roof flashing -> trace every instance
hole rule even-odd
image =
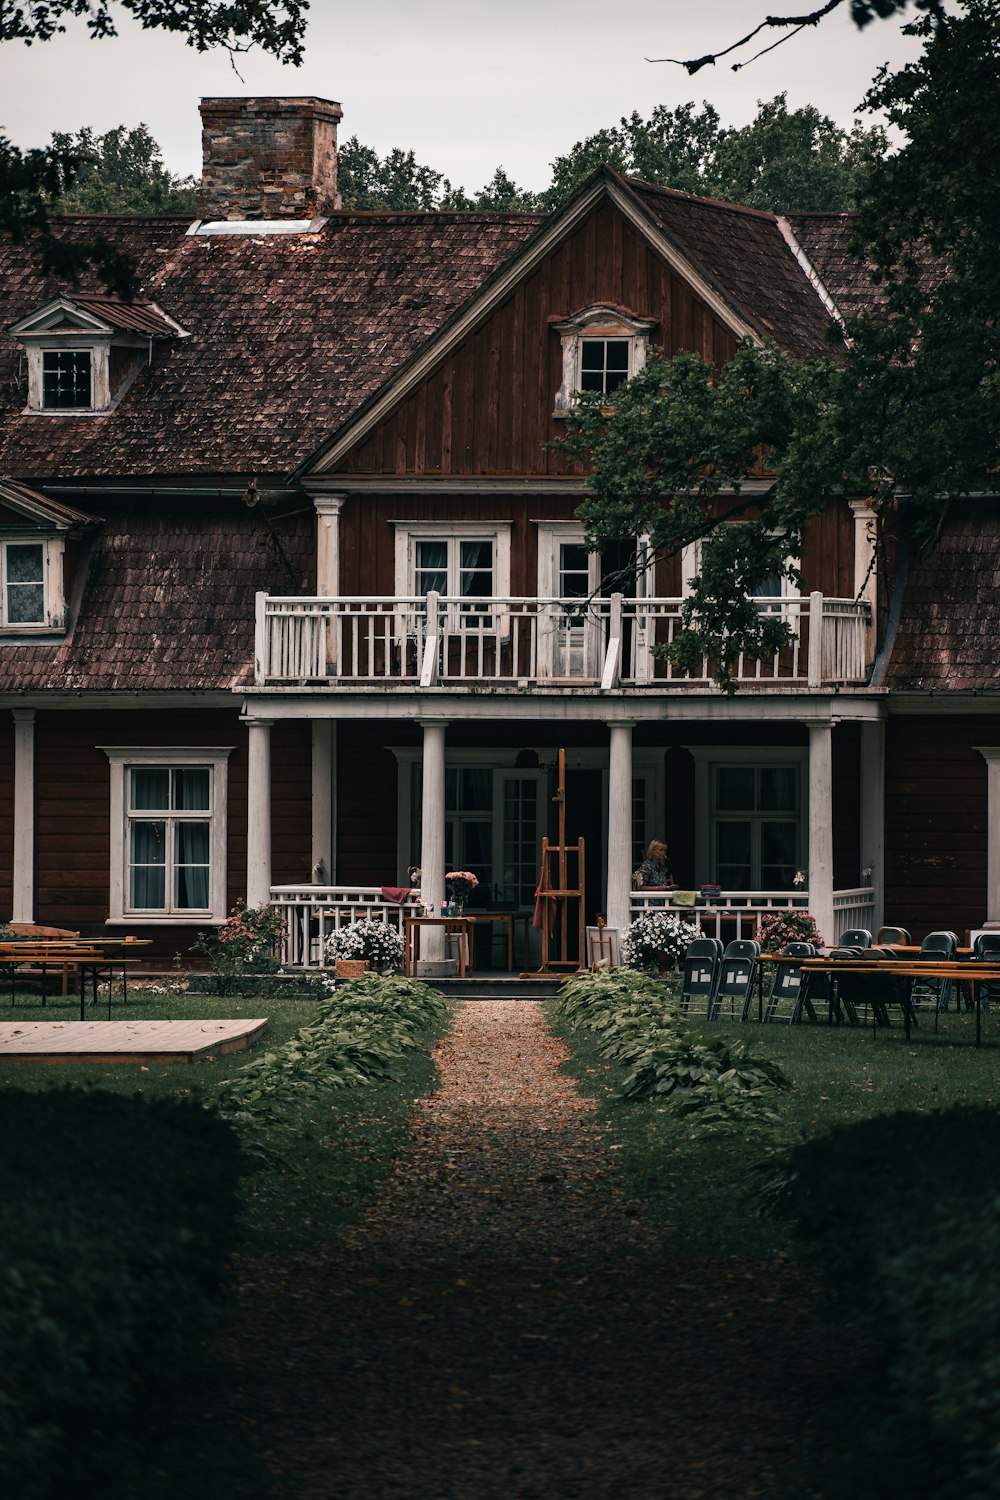
[[[270,219],[195,221],[187,231],[188,235],[201,236],[241,236],[294,235],[318,233],[327,222],[326,216],[318,216],[311,219]]]

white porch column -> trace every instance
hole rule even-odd
[[[877,578],[874,563],[876,543],[876,516],[867,499],[854,499],[849,501],[855,524],[854,549],[854,597],[869,601],[871,608],[871,624],[869,629],[866,655],[869,662],[873,659],[875,652],[875,638],[877,595]]]
[[[832,785],[832,724],[828,721],[813,721],[808,723],[809,733],[809,827],[808,882],[810,910],[826,944],[831,947],[834,943]]]
[[[270,733],[273,721],[260,719],[248,721],[248,821],[247,844],[247,906],[254,907],[269,901],[271,882],[271,776]]]
[[[340,590],[340,565],[339,526],[340,514],[347,497],[342,494],[322,494],[312,496],[317,518],[316,545],[317,577],[317,596],[322,597],[338,596]]]
[[[864,871],[869,868],[872,873],[868,880],[874,890],[873,933],[884,924],[884,847],[885,779],[884,757],[885,727],[884,721],[864,722],[861,729],[861,773],[860,842],[861,884],[866,884]]]
[[[445,735],[447,720],[425,718],[422,722],[423,733],[421,849],[420,854],[421,882],[421,898],[437,915],[446,898],[445,877]],[[421,956],[428,959],[442,959],[445,955],[444,932],[428,929],[422,934]]]
[[[35,717],[35,709],[13,709],[12,714],[14,729],[13,878],[12,883],[12,921],[19,923],[34,923],[34,899]]]
[[[312,720],[312,755],[311,766],[312,798],[312,852],[311,877],[314,882],[322,884],[335,884],[336,877],[336,721],[327,719]]]
[[[635,721],[617,721],[610,724],[610,744],[606,910],[608,927],[622,933],[630,920],[630,898],[632,862],[632,732]]]
[[[986,817],[987,839],[987,876],[985,920],[981,925],[991,927],[1000,927],[1000,746],[994,747],[976,747],[987,763],[987,794]]]

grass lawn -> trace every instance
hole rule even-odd
[[[675,1229],[674,1249],[691,1257],[765,1254],[792,1249],[791,1231],[784,1223],[762,1216],[750,1188],[753,1172],[770,1149],[829,1131],[833,1127],[901,1109],[929,1111],[961,1102],[992,1105],[1000,1101],[1000,1016],[984,1017],[984,1046],[975,1049],[975,1017],[951,1011],[942,1016],[940,1032],[933,1034],[933,1016],[926,1016],[907,1044],[901,1028],[878,1031],[816,1025],[710,1023],[693,1018],[690,1029],[703,1041],[734,1033],[751,1040],[757,1055],[778,1061],[793,1083],[792,1091],[773,1095],[780,1122],[763,1136],[700,1137],[660,1104],[616,1100],[623,1071],[600,1056],[590,1033],[554,1024],[574,1052],[568,1068],[584,1091],[599,1098],[631,1186],[649,1202],[652,1213]]]
[[[437,1078],[428,1053],[433,1037],[429,1033],[424,1049],[406,1056],[399,1079],[344,1089],[321,1106],[305,1105],[298,1115],[295,1133],[279,1132],[269,1144],[277,1156],[245,1179],[243,1189],[249,1252],[294,1253],[328,1242],[390,1166],[406,1135],[406,1125],[414,1100],[432,1091]],[[70,1087],[158,1097],[189,1094],[210,1105],[221,1082],[237,1073],[248,1060],[287,1041],[316,1015],[316,1002],[310,999],[217,997],[193,993],[162,995],[133,991],[126,1006],[116,997],[112,1007],[112,1020],[268,1017],[268,1028],[254,1047],[224,1056],[210,1056],[192,1063],[0,1065],[0,1086],[32,1090]],[[44,1007],[33,997],[21,996],[14,1007],[6,995],[0,1007],[0,1022],[79,1020],[79,997],[50,998]],[[106,998],[94,1008],[87,1002],[87,1017],[107,1017]]]

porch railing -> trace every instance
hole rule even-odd
[[[402,905],[389,901],[382,895],[380,887],[307,885],[271,888],[271,902],[281,909],[286,931],[281,953],[281,963],[287,967],[318,970],[325,967],[325,943],[332,934],[356,920],[381,920],[402,932],[404,917],[420,915],[423,909],[418,901],[407,901]]]
[[[280,959],[286,967],[317,970],[324,968],[325,943],[331,934],[356,920],[383,920],[401,932],[405,915],[421,916],[423,908],[418,901],[407,901],[401,906],[384,898],[380,887],[303,885],[272,887],[270,900],[281,909],[287,930]],[[706,935],[728,939],[753,936],[760,918],[772,910],[809,909],[809,892],[723,892],[720,896],[693,908],[671,905],[669,893],[639,890],[631,892],[630,902],[632,919],[646,911],[668,909],[685,920],[698,921]],[[834,932],[828,940],[836,944],[842,933],[854,927],[873,927],[874,892],[867,887],[834,892]]]
[[[613,597],[589,601],[538,597],[464,598],[443,596],[286,598],[257,594],[255,677],[257,685],[418,686],[588,687],[601,690],[706,687],[713,683],[713,663],[706,657],[689,672],[679,672],[654,649],[671,645],[682,625],[682,599]],[[747,685],[815,687],[864,683],[870,651],[871,607],[867,601],[827,598],[816,591],[804,599],[760,599],[760,609],[778,611],[794,630],[790,644],[763,660],[738,659],[736,676]]]
[[[666,909],[684,920],[698,923],[706,936],[728,940],[754,937],[759,920],[768,913],[780,910],[809,910],[809,891],[781,892],[726,892],[694,907],[673,906],[668,892],[653,892],[640,890],[631,892],[630,905],[633,920],[645,911]],[[868,887],[833,892],[834,932],[823,935],[830,946],[836,945],[843,933],[856,927],[872,929],[875,905],[875,892]]]

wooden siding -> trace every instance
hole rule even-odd
[[[906,927],[917,942],[931,930],[955,930],[962,939],[967,929],[979,927],[986,916],[987,826],[987,766],[976,746],[1000,745],[1000,718],[943,717],[918,720],[905,717],[890,719],[887,728],[885,921]]]
[[[350,497],[342,510],[340,525],[340,594],[389,597],[395,593],[395,522],[451,521],[461,525],[502,521],[511,523],[511,594],[533,596],[537,590],[538,521],[572,520],[580,497],[508,495],[450,494],[417,496],[368,494]],[[854,519],[846,502],[831,501],[825,513],[814,521],[807,535],[803,558],[804,592],[815,588],[834,598],[853,598],[854,558]],[[681,562],[679,556],[657,562],[649,591],[660,597],[679,597],[681,590]]]
[[[732,357],[739,341],[612,205],[606,203],[587,218],[363,440],[346,459],[341,472],[461,475],[495,474],[558,475],[574,471],[562,456],[545,448],[560,435],[562,422],[553,416],[554,400],[562,380],[561,340],[550,324],[596,303],[611,303],[657,321],[651,340],[671,354],[688,349],[720,364]]]
[[[13,790],[14,776],[13,753],[13,721],[10,713],[0,714],[0,920],[10,920],[12,916],[13,824]]]
[[[247,770],[246,731],[234,710],[175,710],[108,713],[42,711],[36,719],[36,921],[94,933],[102,931],[107,918],[110,859],[110,765],[99,745],[170,746],[234,746],[228,761],[227,833],[227,909],[246,891]],[[311,856],[310,725],[292,721],[272,729],[272,812],[274,880],[301,883],[309,879]],[[0,873],[0,898],[9,912],[12,847],[5,766],[11,732],[5,728],[0,743],[0,838],[5,855]],[[198,928],[136,924],[129,929],[155,940],[154,955],[187,954]]]

